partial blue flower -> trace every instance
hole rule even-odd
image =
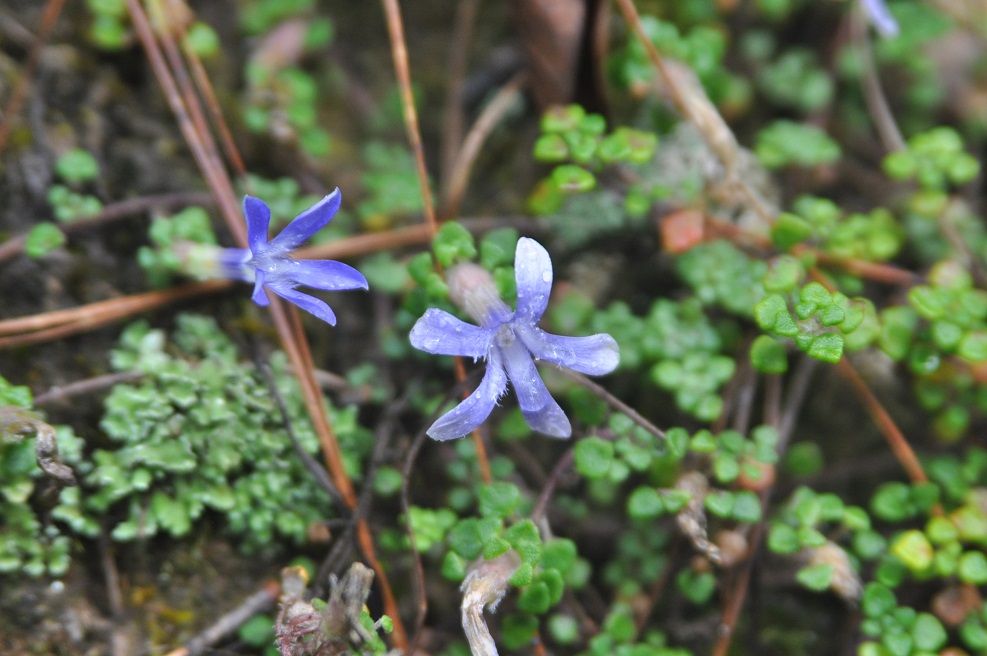
[[[478,388],[465,400],[432,424],[426,433],[435,440],[449,440],[468,434],[487,418],[511,382],[524,417],[533,430],[563,439],[572,435],[569,420],[545,387],[533,360],[544,360],[588,375],[601,375],[613,371],[619,363],[619,346],[609,334],[601,334],[585,337],[567,337],[550,334],[537,327],[549,301],[553,277],[551,260],[546,250],[533,239],[521,238],[516,246],[515,271],[518,307],[512,312],[499,296],[489,272],[472,263],[459,264],[448,271],[447,279],[453,300],[480,324],[469,324],[442,310],[431,308],[417,321],[410,334],[410,341],[416,348],[433,354],[462,356],[486,360],[486,371]]]
[[[221,266],[226,277],[255,283],[252,299],[257,305],[266,306],[270,303],[264,287],[333,326],[336,322],[335,314],[325,302],[297,289],[299,285],[324,290],[368,289],[368,282],[360,272],[345,263],[328,260],[298,260],[290,257],[290,253],[331,221],[341,204],[341,194],[338,188],[299,215],[275,238],[268,240],[270,209],[262,200],[248,195],[244,199],[244,212],[247,223],[249,249],[224,249],[220,256]]]
[[[869,21],[881,36],[886,37],[893,37],[899,35],[899,26],[896,20],[889,10],[884,0],[862,0],[865,13]]]

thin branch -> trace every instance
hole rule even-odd
[[[402,482],[400,499],[405,519],[405,529],[409,538],[410,550],[412,557],[416,592],[417,608],[410,644],[410,654],[416,654],[418,642],[424,625],[428,607],[428,602],[426,592],[426,579],[421,557],[416,547],[416,540],[414,530],[410,520],[409,482],[414,464],[427,436],[423,428],[416,436],[406,457],[402,473]]]
[[[449,49],[449,60],[447,76],[448,83],[443,112],[443,128],[440,150],[440,169],[443,193],[443,197],[448,197],[449,180],[453,172],[453,164],[457,154],[460,150],[463,136],[463,82],[467,65],[467,56],[478,11],[479,0],[462,0],[457,3]]]
[[[45,392],[34,397],[33,402],[34,407],[43,407],[47,405],[55,405],[68,402],[74,397],[102,391],[118,384],[132,383],[145,377],[144,371],[134,370],[115,373],[102,375],[70,383],[63,386],[52,386]]]
[[[570,448],[559,459],[549,474],[540,494],[531,513],[531,517],[532,521],[538,524],[546,513],[547,507],[562,476],[572,465],[574,456],[574,450]]]
[[[15,116],[19,114],[29,88],[31,80],[38,66],[42,52],[56,25],[66,0],[49,0],[46,5],[41,18],[37,39],[31,48],[27,61],[17,81],[2,115],[4,119],[0,123],[0,152],[2,152],[9,137]]]
[[[614,396],[608,391],[585,376],[576,372],[564,368],[556,370],[583,386],[598,396],[614,409],[628,416],[633,421],[655,437],[662,440],[666,439],[665,433],[635,410]]]
[[[98,328],[134,315],[175,302],[207,293],[221,291],[233,285],[231,281],[220,280],[186,285],[171,289],[144,293],[95,303],[71,309],[0,321],[0,335],[9,335],[0,338],[0,350],[12,347],[51,341]]]
[[[255,353],[255,364],[262,374],[272,397],[279,411],[283,428],[287,434],[297,455],[306,469],[313,477],[317,483],[335,502],[340,503],[342,498],[332,481],[326,469],[315,460],[303,447],[293,427],[288,409],[280,392],[272,372],[267,364],[263,362],[259,353]]]
[[[273,608],[281,593],[280,586],[277,582],[272,580],[265,583],[261,589],[251,595],[238,606],[222,616],[213,624],[200,634],[188,641],[186,646],[171,651],[165,656],[198,656],[205,653],[211,647],[228,635],[232,634],[243,624],[252,617]]]
[[[420,132],[411,83],[407,48],[398,0],[381,0],[386,18],[395,72],[400,91],[403,113],[408,140],[416,163],[416,167],[423,204],[425,220],[433,237],[438,229]]]
[[[863,380],[845,356],[837,365],[837,370],[851,385],[885,438],[890,448],[912,481],[916,483],[928,481],[928,479],[918,459],[907,440],[883,406]]]
[[[68,223],[60,224],[56,226],[64,235],[69,235],[148,211],[152,208],[210,204],[215,201],[211,195],[199,192],[178,192],[125,200],[106,205],[100,212],[75,219]],[[0,263],[23,252],[26,235],[19,235],[0,244]]]
[[[456,157],[449,175],[444,198],[442,214],[444,218],[451,218],[457,215],[470,178],[475,161],[488,137],[521,95],[521,91],[528,78],[523,72],[511,78],[494,96],[485,107],[467,134],[461,148]]]
[[[850,17],[850,36],[857,45],[863,70],[861,85],[864,99],[875,125],[883,147],[888,152],[904,150],[906,145],[892,113],[880,82],[871,47],[868,27],[862,2],[854,2],[856,6]]]

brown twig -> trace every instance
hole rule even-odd
[[[862,3],[857,2],[854,9],[850,14],[850,34],[857,47],[863,69],[861,84],[864,99],[875,125],[883,147],[888,152],[904,150],[906,146],[882,88],[873,56],[868,27]]]
[[[488,137],[519,97],[527,78],[523,72],[513,77],[499,90],[485,107],[467,134],[455,159],[449,175],[443,203],[442,215],[446,220],[457,215],[471,175],[474,163],[483,145]]]
[[[179,192],[125,200],[107,205],[98,213],[80,217],[68,223],[57,225],[60,231],[67,235],[104,225],[114,221],[147,211],[153,208],[207,204],[213,203],[212,195],[196,192]],[[26,235],[21,235],[7,240],[0,245],[0,263],[23,252]]]
[[[463,110],[463,82],[467,65],[469,47],[478,11],[479,0],[463,0],[457,3],[452,32],[450,39],[446,97],[443,112],[443,127],[440,150],[440,169],[443,193],[443,198],[448,197],[449,180],[453,173],[453,164],[462,144],[464,119]]]
[[[246,178],[246,169],[242,157],[236,145],[231,132],[226,122],[211,82],[200,59],[191,46],[187,39],[182,38],[182,51],[191,68],[196,87],[200,90],[205,101],[213,125],[219,134],[222,146],[230,165],[240,178]]]
[[[399,87],[407,136],[416,164],[416,168],[423,205],[425,220],[429,226],[433,236],[438,228],[429,181],[411,83],[407,48],[398,0],[381,0],[386,18],[395,72]]]
[[[926,482],[928,479],[918,459],[907,440],[884,407],[866,384],[846,357],[843,357],[837,365],[837,370],[850,384],[877,425],[892,451],[910,478],[914,483]]]
[[[166,290],[160,290],[96,302],[86,305],[0,321],[0,336],[16,336],[0,340],[0,349],[55,340],[97,328],[170,303],[228,289],[235,284],[229,280],[215,280],[199,283],[193,283]],[[300,250],[295,253],[305,257],[339,259],[428,242],[429,237],[427,226],[419,225],[376,234],[359,235],[323,245]],[[471,231],[483,230],[488,226],[503,225],[502,221],[487,219],[472,219],[462,222]]]
[[[225,222],[234,237],[234,241],[241,247],[247,247],[246,227],[240,218],[235,197],[230,179],[214,155],[210,154],[203,140],[208,138],[199,134],[196,123],[185,104],[187,98],[198,108],[197,97],[183,95],[155,36],[149,19],[138,0],[126,0],[129,14],[159,84],[198,166],[218,203]],[[201,109],[196,109],[194,114],[201,117]],[[180,79],[187,80],[187,75],[182,75]]]
[[[403,113],[407,136],[415,160],[425,220],[432,239],[438,231],[438,222],[435,213],[426,164],[411,82],[407,48],[398,0],[381,0],[386,19],[395,71],[401,95]],[[486,483],[492,480],[485,446],[482,436],[478,430],[473,430],[472,435],[481,472]],[[461,359],[457,355],[455,368],[457,379],[460,384],[465,378],[465,371]]]
[[[167,55],[162,54],[161,45],[156,40],[149,20],[138,0],[126,0],[129,13],[160,84],[199,166],[218,202],[225,222],[239,248],[247,248],[246,226],[240,215],[231,181],[222,165],[206,122],[203,111],[170,31],[166,29],[159,32]],[[286,354],[299,381],[306,407],[320,441],[328,469],[347,507],[353,511],[359,501],[342,463],[341,452],[313,373],[314,365],[295,309],[288,310],[279,298],[269,293],[270,311]],[[403,650],[407,643],[406,635],[386,573],[376,556],[373,538],[365,520],[358,519],[356,534],[365,558],[375,571],[380,588],[386,613],[391,616],[394,625],[393,636],[396,647]],[[157,0],[148,0],[154,7],[158,7]],[[176,70],[169,70],[168,61]]]
[[[406,456],[402,474],[402,482],[400,499],[405,519],[405,529],[409,538],[410,550],[412,556],[414,577],[416,590],[417,608],[410,644],[410,654],[416,654],[418,642],[425,622],[428,605],[426,590],[426,579],[421,557],[416,547],[416,540],[414,530],[410,520],[410,508],[409,483],[413,467],[419,453],[424,444],[427,437],[425,431],[421,430],[414,440]]]
[[[556,370],[564,375],[577,382],[598,396],[614,409],[626,415],[637,424],[658,439],[662,440],[666,438],[665,433],[635,410],[625,403],[614,396],[608,391],[582,374],[564,368]]]
[[[17,81],[3,113],[4,120],[0,122],[0,152],[2,152],[9,137],[14,118],[20,111],[27,94],[30,82],[40,61],[41,53],[53,31],[64,6],[66,0],[48,0],[42,15],[38,32],[37,39],[31,48],[26,64]]]
[[[546,513],[547,507],[562,476],[572,465],[574,456],[574,449],[568,449],[558,460],[550,473],[534,506],[531,513],[531,520],[537,524]]]
[[[200,283],[190,284],[167,290],[154,291],[95,303],[70,309],[0,321],[0,335],[8,335],[0,338],[0,350],[13,347],[50,341],[98,328],[136,314],[189,298],[226,289],[232,285],[231,281],[219,280]]]
[[[227,636],[233,633],[245,622],[253,616],[273,608],[281,593],[280,585],[275,581],[266,581],[261,589],[251,595],[238,606],[220,617],[217,621],[204,631],[192,639],[183,647],[171,651],[165,656],[198,656]]]
[[[132,370],[102,375],[70,383],[63,386],[53,386],[47,391],[34,397],[33,402],[34,407],[42,407],[67,402],[74,397],[102,391],[118,384],[132,383],[146,376],[143,371]]]

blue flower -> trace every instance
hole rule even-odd
[[[886,37],[893,37],[899,35],[899,27],[896,20],[889,10],[884,0],[863,0],[863,5],[865,13],[870,22],[881,36]]]
[[[411,343],[418,349],[434,354],[463,356],[486,360],[487,367],[480,385],[468,398],[436,421],[426,432],[435,440],[447,440],[463,436],[478,426],[487,418],[511,381],[525,420],[535,430],[551,436],[563,438],[571,436],[571,426],[566,416],[544,385],[532,357],[590,375],[603,375],[615,369],[619,361],[619,351],[615,340],[608,333],[585,337],[568,337],[549,334],[536,326],[548,304],[554,273],[549,254],[537,241],[523,237],[517,244],[515,262],[517,309],[513,313],[498,295],[491,276],[485,269],[470,263],[456,265],[446,274],[452,299],[478,322],[479,326],[466,323],[442,310],[431,308],[417,321],[410,334]]]
[[[341,194],[338,188],[299,215],[274,239],[268,240],[270,209],[262,200],[248,195],[244,199],[244,212],[247,222],[249,249],[224,249],[220,256],[220,264],[227,277],[255,283],[252,299],[259,306],[267,306],[269,302],[265,288],[332,325],[336,323],[335,314],[324,301],[297,290],[300,285],[325,290],[368,289],[368,282],[362,274],[351,266],[332,260],[295,260],[288,255],[331,221],[341,204]]]

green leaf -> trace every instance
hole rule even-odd
[[[935,652],[945,645],[948,638],[946,631],[940,621],[932,614],[925,612],[920,612],[916,617],[911,629],[913,640],[917,649],[929,652]]]
[[[666,431],[666,443],[670,455],[677,460],[681,460],[686,454],[689,447],[690,438],[688,433],[684,428],[678,427],[672,427]]]
[[[513,548],[517,551],[523,562],[534,565],[540,562],[543,550],[543,546],[538,529],[532,520],[525,519],[509,527],[504,535]]]
[[[957,570],[957,574],[960,580],[966,583],[979,586],[987,584],[987,557],[982,551],[969,551],[962,554],[960,558]]]
[[[842,335],[831,333],[827,333],[818,336],[813,339],[806,353],[812,358],[833,364],[838,363],[842,356],[844,343],[844,339]]]
[[[716,578],[711,572],[705,572],[697,573],[690,569],[684,569],[677,575],[676,579],[677,587],[689,601],[696,605],[701,605],[706,603],[712,596],[716,588]]]
[[[267,615],[255,615],[239,626],[237,630],[237,637],[249,646],[259,649],[267,646],[273,644],[275,638],[274,619]]]
[[[639,486],[629,495],[627,503],[627,512],[630,517],[637,520],[645,520],[657,518],[664,512],[665,508],[663,502],[662,495],[655,488],[648,486]]]
[[[832,581],[833,575],[835,570],[834,565],[826,563],[820,563],[805,567],[798,571],[796,578],[802,585],[811,590],[818,591],[822,591],[828,588]]]
[[[510,585],[517,587],[523,587],[528,585],[533,581],[534,569],[532,564],[524,561],[511,576],[509,580]]]
[[[959,342],[957,349],[957,355],[965,360],[969,362],[978,363],[987,361],[987,331],[983,330],[975,330],[965,334]]]
[[[729,518],[732,512],[734,504],[734,494],[728,491],[712,491],[705,496],[704,503],[707,510],[714,515],[725,518]]]
[[[499,536],[494,536],[484,544],[483,551],[483,556],[485,560],[492,560],[505,553],[511,548],[510,542]]]
[[[536,160],[542,162],[561,162],[566,160],[569,155],[569,147],[565,139],[561,135],[554,133],[541,135],[535,143],[533,153]]]
[[[544,544],[541,562],[541,566],[546,569],[554,569],[560,572],[564,576],[569,572],[576,560],[578,554],[576,545],[572,540],[565,538],[558,538]]]
[[[583,476],[591,480],[601,479],[608,474],[614,457],[614,444],[601,438],[591,436],[581,440],[574,446],[574,464],[577,471]]]
[[[553,170],[550,176],[551,181],[556,188],[564,192],[585,192],[593,189],[596,185],[596,178],[592,173],[581,167],[576,165],[560,165]]]
[[[91,153],[79,148],[73,148],[62,155],[56,160],[55,171],[65,181],[71,183],[80,183],[94,180],[99,174],[99,166]]]
[[[872,581],[865,586],[861,601],[861,606],[866,616],[872,618],[878,618],[883,616],[890,612],[896,607],[897,603],[894,593],[886,586]]]
[[[782,336],[793,337],[798,333],[798,327],[788,310],[787,302],[778,294],[771,294],[755,305],[754,310],[754,319],[762,329]]]
[[[516,651],[529,644],[535,637],[538,627],[538,618],[532,615],[524,614],[510,614],[505,617],[501,626],[501,637],[506,649]]]
[[[802,544],[799,540],[798,532],[793,528],[787,524],[776,523],[771,525],[771,531],[768,535],[768,549],[777,554],[792,554],[802,548]]]
[[[752,344],[750,354],[750,359],[753,366],[758,372],[769,374],[781,374],[786,372],[788,364],[786,350],[783,344],[768,335],[759,335]]]
[[[66,241],[65,234],[56,226],[52,223],[48,222],[41,222],[36,225],[30,230],[25,239],[24,250],[27,255],[32,258],[39,258],[49,253],[55,249],[63,245]]]
[[[551,604],[551,593],[547,584],[543,581],[539,580],[524,588],[518,598],[517,605],[519,610],[537,615],[545,613],[549,608]]]
[[[890,546],[890,551],[913,572],[921,572],[925,570],[932,564],[934,549],[925,534],[918,530],[908,530],[899,535]]]
[[[753,523],[759,521],[762,515],[761,504],[759,497],[753,491],[747,490],[742,490],[734,493],[734,502],[731,515],[734,520],[743,523]]]
[[[467,518],[460,521],[449,531],[447,538],[450,548],[466,560],[472,560],[476,558],[482,553],[484,545],[499,533],[501,526],[500,518],[488,517],[483,519]]]
[[[451,550],[446,552],[442,562],[441,571],[443,577],[448,580],[456,582],[462,581],[465,577],[467,568],[466,562],[459,554]]]
[[[480,514],[486,517],[493,516],[501,518],[505,518],[513,512],[520,502],[521,498],[520,490],[513,484],[505,482],[493,482],[493,483],[481,485],[478,490],[478,502]]]
[[[447,269],[459,262],[473,260],[478,253],[472,235],[458,221],[446,221],[437,233],[433,242],[433,251],[437,260],[441,266]]]
[[[782,212],[772,226],[771,231],[771,239],[778,248],[786,250],[812,236],[813,232],[813,225],[801,217],[787,212]],[[779,291],[789,291],[797,284],[797,280],[790,285],[781,285],[773,279],[770,283],[766,277],[765,284],[765,289],[770,292]]]

